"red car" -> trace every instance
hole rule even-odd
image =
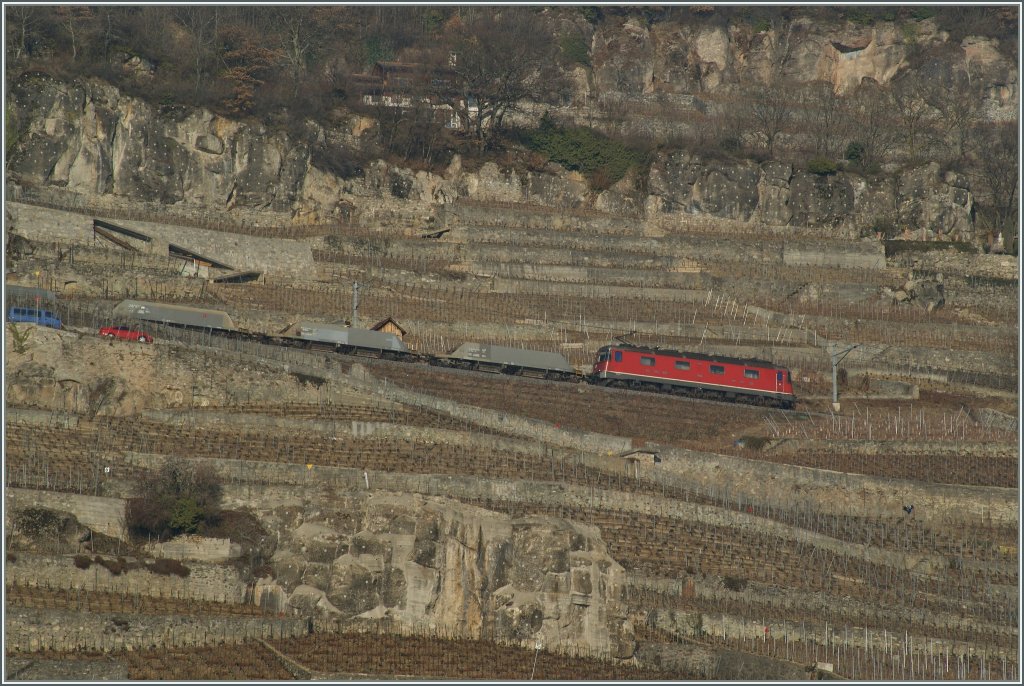
[[[135,340],[142,343],[153,343],[153,337],[143,331],[135,330],[125,326],[115,326],[111,327],[103,327],[99,329],[99,335],[109,338],[118,338],[126,340]]]

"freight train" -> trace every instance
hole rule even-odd
[[[604,346],[598,350],[592,373],[581,374],[559,353],[512,348],[484,343],[466,342],[445,356],[425,355],[412,351],[395,334],[330,324],[301,322],[276,335],[244,331],[235,326],[229,315],[222,311],[125,299],[113,309],[114,316],[207,332],[271,344],[485,372],[500,373],[559,381],[578,381],[595,385],[792,409],[796,402],[790,370],[769,362],[622,344]]]

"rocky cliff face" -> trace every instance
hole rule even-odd
[[[949,49],[944,69],[965,69],[989,84],[986,107],[995,118],[1014,119],[1019,95],[1019,76],[1012,62],[1000,56],[992,39],[968,36],[960,45],[950,46],[950,37],[930,19],[901,25],[882,21],[866,27],[851,23],[823,25],[806,16],[784,25],[729,24],[725,19],[694,22],[665,21],[647,27],[638,17],[605,22],[591,36],[593,75],[587,96],[639,100],[651,98],[690,104],[694,95],[725,93],[736,89],[742,75],[764,76],[781,64],[784,73],[800,81],[828,81],[841,93],[847,93],[866,79],[885,84],[909,63],[913,55],[939,48]]]
[[[373,492],[365,496],[345,496],[324,504],[315,512],[281,507],[266,520],[270,527],[281,532],[281,541],[270,563],[275,578],[264,578],[257,587],[258,602],[273,607],[289,606],[345,622],[386,618],[411,626],[456,629],[477,636],[584,647],[622,658],[632,656],[635,646],[632,629],[619,597],[624,571],[610,556],[596,528],[563,520],[541,517],[517,519],[445,499]]]
[[[779,162],[753,163],[724,163],[704,160],[686,153],[670,153],[657,159],[652,166],[649,185],[648,207],[664,213],[705,214],[744,221],[755,220],[766,224],[837,228],[870,234],[873,227],[889,224],[922,229],[934,235],[970,235],[973,223],[973,200],[966,178],[956,173],[941,174],[938,164],[928,164],[891,178],[874,180],[847,173],[815,174]]]
[[[82,194],[207,208],[217,211],[277,213],[276,221],[329,222],[354,213],[371,221],[399,207],[420,217],[461,198],[549,204],[558,207],[592,207],[662,222],[674,215],[705,215],[780,225],[799,225],[866,233],[885,224],[937,234],[969,235],[973,224],[972,191],[963,176],[926,166],[884,179],[866,179],[852,174],[816,175],[779,162],[758,164],[703,159],[685,151],[665,151],[653,162],[647,187],[630,179],[603,193],[590,192],[585,180],[573,173],[512,172],[488,163],[477,171],[466,171],[456,158],[444,173],[415,172],[376,162],[343,177],[316,163],[313,148],[338,151],[358,146],[368,122],[355,116],[345,130],[328,130],[311,121],[302,132],[287,132],[248,122],[232,121],[205,111],[151,106],[99,81],[64,83],[42,74],[25,74],[11,84],[10,107],[19,132],[8,156],[8,175],[19,183],[57,187]],[[668,104],[702,111],[736,91],[740,78],[762,75],[779,62],[798,81],[823,80],[846,92],[866,79],[886,84],[918,54],[932,50],[943,56],[927,62],[930,78],[955,70],[986,86],[983,109],[988,119],[1014,119],[1019,99],[1017,70],[988,38],[970,37],[957,46],[929,20],[898,28],[895,24],[816,26],[807,18],[767,28],[713,21],[646,25],[634,17],[586,27],[592,65],[575,73],[574,105],[564,109],[564,116],[584,116],[587,102],[622,103],[623,127],[635,120],[668,136],[689,124],[648,117],[643,107]]]

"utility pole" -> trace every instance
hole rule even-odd
[[[352,305],[352,313],[351,324],[354,328],[358,326],[358,315],[360,284],[359,282],[354,282],[353,286]]]
[[[842,350],[834,349],[830,354],[832,370],[832,405],[834,410],[838,412],[840,408],[840,404],[838,400],[837,372],[838,366],[841,362],[851,351],[859,346],[859,344],[854,344]]]

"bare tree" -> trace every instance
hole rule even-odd
[[[282,64],[290,82],[292,97],[297,96],[310,67],[322,53],[324,44],[330,32],[331,23],[338,16],[328,8],[323,8],[300,6],[271,7],[268,19],[270,23],[270,34],[276,37],[276,52],[280,55]]]
[[[910,157],[914,160],[918,155],[918,146],[933,117],[934,111],[926,101],[926,85],[916,72],[909,72],[891,82],[891,101],[894,118],[907,144]]]
[[[976,86],[972,84],[969,72],[951,72],[946,75],[929,79],[923,91],[924,100],[939,114],[935,123],[942,144],[946,146],[955,160],[963,159],[966,153],[972,130],[981,118],[981,94]]]
[[[62,27],[68,36],[72,62],[78,57],[78,46],[82,39],[81,33],[84,29],[83,25],[94,18],[94,14],[91,8],[76,6],[60,6],[54,10]]]
[[[971,149],[968,155],[968,174],[972,180],[972,187],[979,201],[981,216],[994,230],[1005,232],[1015,229],[1019,203],[1018,191],[1019,181],[1018,132],[1016,123],[974,127],[970,141]],[[1016,236],[1003,236],[1011,239]]]
[[[794,118],[795,108],[795,86],[780,77],[776,77],[767,83],[752,86],[747,91],[749,99],[747,109],[752,130],[755,136],[763,145],[769,157],[774,157],[776,143],[780,135],[785,132]]]
[[[833,83],[828,81],[814,81],[805,85],[801,92],[802,118],[804,130],[813,143],[814,155],[831,159],[839,157],[844,145],[844,133],[849,116],[847,104]]]
[[[769,73],[767,79],[770,82],[780,78],[790,77],[796,50],[805,39],[801,26],[790,21],[784,16],[778,15],[773,15],[769,23],[769,29],[765,34]]]
[[[187,48],[192,64],[195,81],[195,95],[199,94],[211,60],[214,54],[214,49],[218,33],[220,14],[220,8],[213,6],[187,5],[175,8],[174,13],[175,18],[189,33],[191,40]]]
[[[900,135],[895,126],[895,115],[891,92],[872,81],[862,83],[854,93],[851,103],[851,118],[857,137],[855,143],[859,144],[860,152],[858,161],[864,168],[871,168],[883,162],[896,148]]]
[[[27,5],[18,5],[5,7],[6,19],[7,46],[11,50],[10,54],[13,60],[18,60],[30,51],[31,39],[41,22],[40,11],[46,9]]]
[[[540,99],[558,88],[556,62],[557,46],[543,18],[533,11],[525,8],[510,8],[498,13],[490,12],[476,15],[474,20],[461,28],[454,37],[453,48],[457,86],[452,106],[457,109],[464,127],[473,133],[482,149],[493,131],[499,128],[506,114],[518,108],[525,99]]]

